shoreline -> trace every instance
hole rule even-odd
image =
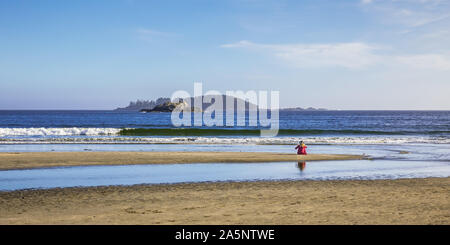
[[[0,192],[0,224],[184,224],[335,224],[450,224],[450,177],[439,178],[381,180],[349,180],[317,181],[313,180],[291,181],[223,182],[120,186],[77,187]]]
[[[362,155],[338,154],[317,154],[299,155],[287,153],[253,152],[168,152],[161,151],[157,152],[117,152],[112,152],[6,152],[0,153],[0,170],[13,170],[39,168],[75,166],[110,165],[125,165],[148,164],[172,164],[195,163],[241,163],[264,162],[284,162],[307,161],[344,160],[356,160],[367,159],[367,157]]]

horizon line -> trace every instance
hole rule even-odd
[[[450,109],[333,109],[319,108],[315,108],[315,110],[309,110],[305,107],[303,111],[357,111],[450,111]],[[117,109],[0,109],[0,111],[114,111]],[[299,107],[287,107],[285,108],[279,108],[279,110],[295,109]],[[134,111],[119,111],[122,112],[136,112]]]

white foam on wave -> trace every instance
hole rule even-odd
[[[450,138],[436,137],[415,137],[411,136],[405,137],[364,137],[360,136],[338,137],[328,137],[324,136],[320,137],[273,137],[269,138],[265,137],[140,137],[114,136],[121,130],[91,129],[81,133],[76,131],[69,134],[70,131],[58,132],[52,132],[52,135],[71,135],[73,136],[84,135],[88,136],[93,135],[105,135],[102,137],[54,137],[32,138],[0,138],[0,143],[5,144],[36,143],[49,143],[66,144],[76,143],[99,144],[234,144],[275,145],[290,145],[299,141],[299,139],[303,140],[308,144],[328,144],[335,145],[346,144],[365,145],[388,144],[396,145],[407,144],[450,144]]]
[[[119,133],[120,129],[116,128],[80,128],[76,127],[68,128],[46,128],[43,127],[39,128],[0,128],[0,137],[9,136],[73,136],[84,135],[89,136],[110,135],[115,135]]]
[[[315,136],[295,137],[291,136],[271,137],[265,137],[215,136],[201,137],[169,136],[165,137],[157,136],[153,137],[145,136],[119,136],[121,128],[81,128],[77,127],[67,128],[49,128],[41,127],[39,128],[0,128],[0,143],[5,144],[38,143],[55,143],[60,144],[69,143],[116,144],[125,144],[129,143],[134,144],[252,144],[259,145],[263,144],[272,145],[290,145],[303,139],[307,144],[330,144],[334,145],[341,144],[358,144],[362,145],[383,144],[410,144],[414,143],[429,144],[450,144],[450,137],[420,136]]]

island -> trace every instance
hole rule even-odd
[[[209,98],[206,96],[201,97],[194,97],[179,99],[180,102],[172,102],[169,98],[165,97],[161,97],[155,100],[143,100],[131,101],[128,106],[116,108],[114,111],[120,111],[141,112],[145,113],[150,112],[171,112],[179,105],[183,103],[185,107],[189,107],[189,104],[194,106],[194,100],[199,99],[203,102],[200,108],[195,107],[191,107],[190,112],[203,112],[210,106],[215,102],[214,99]],[[258,106],[246,100],[239,98],[225,95],[221,95],[222,97],[223,111],[226,111],[226,101],[234,101],[234,105],[235,111],[249,111],[258,110]],[[327,111],[327,109],[321,108],[316,108],[310,107],[306,108],[298,107],[293,107],[291,108],[282,108],[278,110],[281,111],[293,112],[302,111]],[[204,101],[211,101],[209,103]]]

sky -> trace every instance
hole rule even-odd
[[[0,109],[112,109],[125,106],[132,100],[170,97],[177,89],[193,93],[195,82],[202,82],[203,90],[232,91],[280,91],[280,107],[317,107],[346,110],[450,110],[450,0],[353,0],[331,1],[313,0],[309,1],[257,0],[190,1],[108,0],[77,1],[41,0],[0,0]]]

